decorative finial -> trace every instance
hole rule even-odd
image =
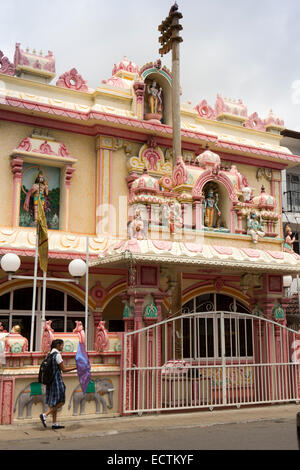
[[[172,6],[169,12],[169,16],[170,15],[176,11],[178,10],[178,5],[176,1],[175,2],[173,6]]]

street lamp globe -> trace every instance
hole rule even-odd
[[[86,264],[83,260],[79,259],[75,259],[71,261],[68,268],[71,275],[73,277],[76,279],[81,278],[86,272]]]
[[[9,274],[15,273],[19,268],[21,263],[19,256],[13,253],[6,253],[1,259],[1,268],[6,272]]]

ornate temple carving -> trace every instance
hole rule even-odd
[[[71,70],[61,75],[56,83],[56,87],[57,86],[74,90],[79,91],[88,92],[89,90],[87,83],[78,72],[76,68],[72,68]]]

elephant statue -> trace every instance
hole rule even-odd
[[[107,408],[111,409],[113,406],[113,394],[114,388],[111,379],[102,379],[98,378],[90,381],[85,395],[82,391],[80,384],[74,389],[70,398],[68,408],[69,410],[73,399],[73,415],[76,416],[78,415],[78,409],[80,405],[80,415],[83,415],[85,412],[85,405],[86,401],[95,400],[96,406],[96,413],[99,414],[100,412],[100,404],[102,405],[103,413],[107,413]],[[104,396],[106,393],[108,397],[108,405]]]
[[[47,408],[45,401],[46,399],[46,389],[45,385],[43,385],[37,382],[33,382],[26,385],[23,390],[21,390],[16,399],[14,409],[13,411],[15,412],[18,404],[18,419],[22,419],[23,417],[24,408],[26,408],[26,419],[32,418],[31,414],[32,406],[33,404],[42,403],[43,412],[45,412]]]

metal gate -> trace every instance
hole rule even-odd
[[[123,397],[123,413],[139,413],[161,411],[223,407],[296,401],[300,400],[300,356],[299,352],[300,334],[276,322],[249,314],[219,311],[215,312],[186,314],[160,322],[136,331],[125,333],[123,339],[122,379]]]

